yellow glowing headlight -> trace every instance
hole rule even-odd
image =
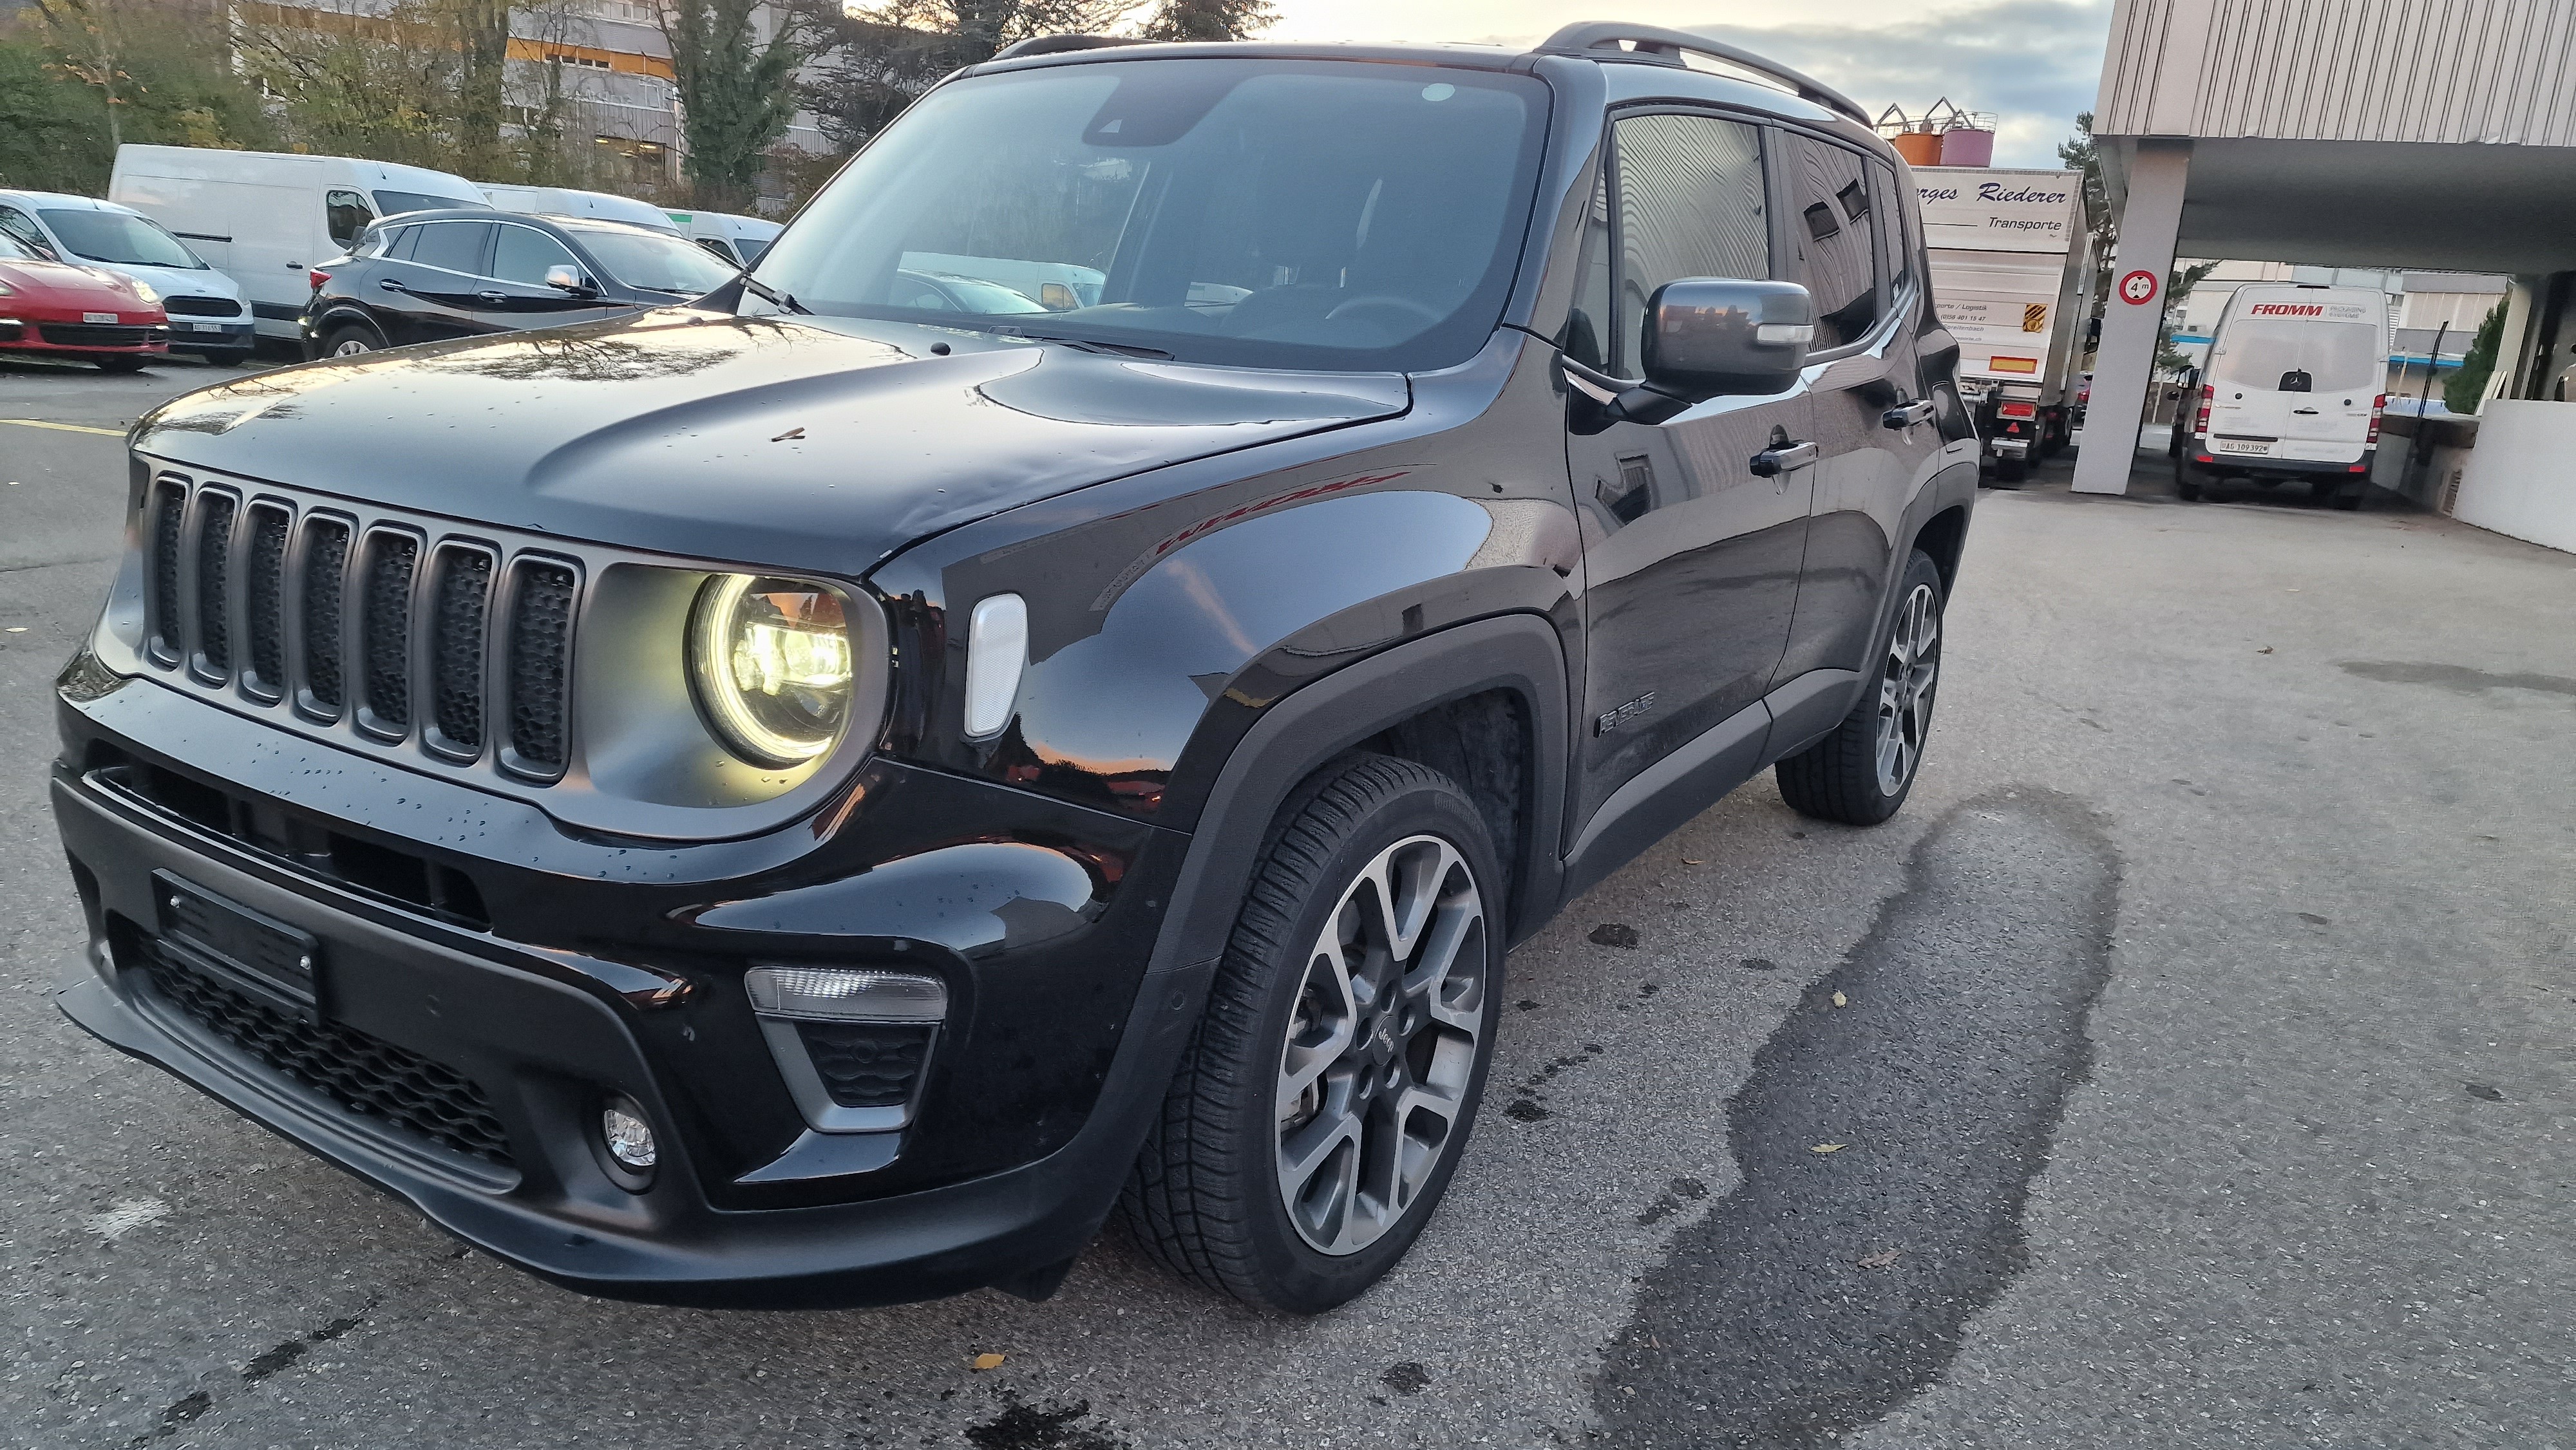
[[[720,574],[709,578],[696,601],[690,627],[690,667],[701,707],[728,747],[748,761],[774,767],[792,766],[825,753],[838,741],[848,721],[853,691],[853,661],[843,596],[829,585],[785,577]]]

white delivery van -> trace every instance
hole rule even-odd
[[[619,221],[667,233],[679,232],[669,215],[649,203],[608,193],[568,188],[510,184],[479,184],[480,191],[493,207],[516,213]]]
[[[668,211],[664,215],[683,235],[731,265],[747,268],[756,264],[768,245],[783,229],[781,224],[755,217],[707,211]]]
[[[2317,497],[2350,510],[2365,498],[2378,440],[2390,343],[2388,298],[2378,290],[2290,283],[2241,285],[2229,301],[2213,337],[2187,445],[2177,453],[2176,489],[2184,500],[2198,500],[2213,482],[2232,475],[2267,485],[2306,479]]]
[[[69,263],[93,265],[148,287],[168,314],[172,353],[195,353],[220,366],[243,360],[252,349],[251,318],[238,285],[228,275],[214,269],[158,223],[129,208],[88,197],[36,191],[0,190],[0,230]]]
[[[251,309],[258,335],[293,342],[298,338],[298,319],[311,291],[310,268],[347,250],[369,223],[386,215],[440,208],[489,206],[478,189],[461,178],[435,170],[352,158],[128,144],[118,147],[108,198],[157,220],[211,265],[237,281]]]
[[[1988,471],[1998,483],[2017,484],[2033,463],[2069,442],[2079,382],[2074,373],[2092,270],[2092,237],[2085,224],[2078,172],[1995,168],[1915,167],[1936,315],[1961,346],[1958,387],[1977,418]]]

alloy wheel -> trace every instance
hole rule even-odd
[[[1917,584],[1901,605],[1891,636],[1880,683],[1875,761],[1880,792],[1893,797],[1904,789],[1920,760],[1929,725],[1939,667],[1941,619],[1936,591],[1930,584]]]
[[[1283,1045],[1277,1084],[1277,1182],[1290,1220],[1307,1245],[1330,1256],[1357,1253],[1391,1230],[1414,1204],[1464,1115],[1483,1036],[1488,947],[1481,895],[1465,859],[1449,841],[1418,834],[1386,847],[1346,886],[1311,951]]]
[[[335,357],[342,357],[363,354],[375,350],[363,339],[349,336],[332,348],[331,355]]]

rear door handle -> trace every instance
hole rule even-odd
[[[1814,441],[1778,445],[1753,456],[1749,463],[1750,472],[1755,476],[1768,478],[1782,476],[1814,463],[1820,455],[1820,448]]]
[[[2295,415],[2300,416],[2317,416],[2319,411],[2314,408],[2301,408],[2293,410]]]
[[[409,292],[407,288],[398,280],[391,278],[380,279],[380,284],[381,289],[398,292]]]
[[[1930,399],[1920,399],[1886,410],[1882,417],[1882,426],[1888,429],[1896,430],[1931,421],[1935,413],[1935,405]]]

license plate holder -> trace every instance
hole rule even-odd
[[[164,871],[154,873],[156,903],[164,945],[177,948],[192,966],[211,973],[282,1012],[310,1021],[321,1020],[326,978],[321,945],[316,937]]]

